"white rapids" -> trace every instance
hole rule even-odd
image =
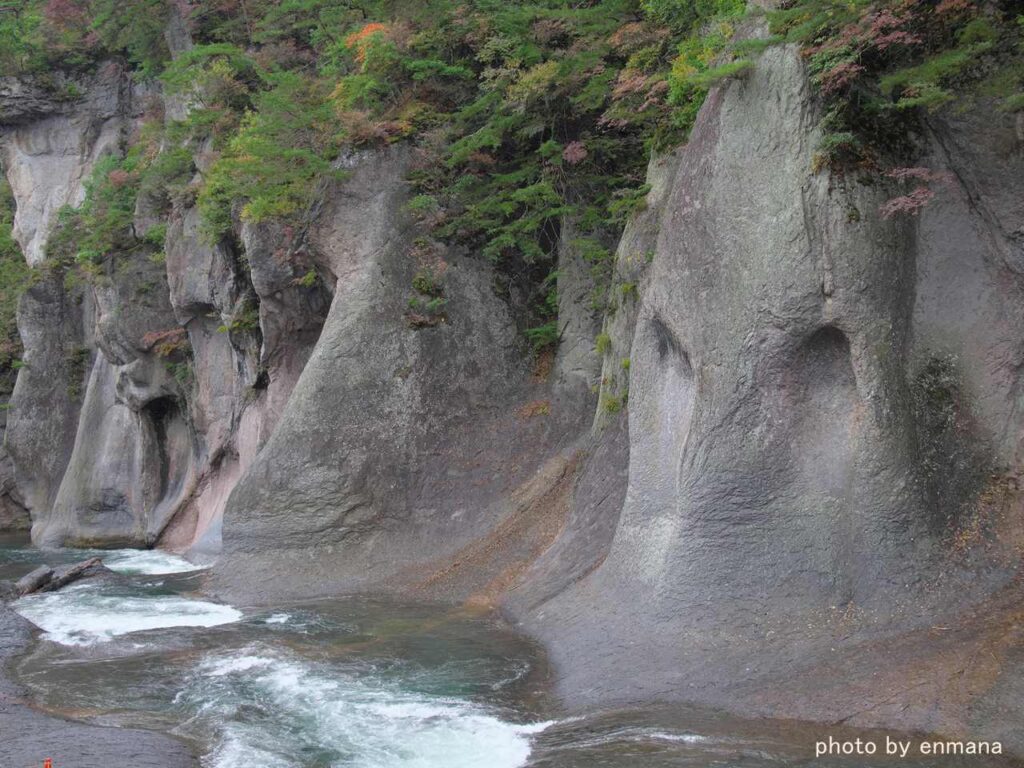
[[[148,630],[176,627],[211,627],[240,620],[243,614],[231,606],[173,595],[129,596],[107,594],[89,584],[73,585],[58,592],[27,596],[14,603],[13,608],[21,615],[43,630],[47,639],[65,645],[89,645],[110,640],[117,636]]]
[[[181,558],[161,551],[121,550],[96,553],[107,567],[126,576],[124,580],[84,581],[55,592],[25,596],[13,604],[14,610],[46,632],[43,637],[59,646],[45,651],[59,658],[101,659],[116,668],[123,663],[128,674],[139,674],[127,661],[137,654],[159,649],[166,636],[152,634],[109,645],[109,654],[90,647],[136,633],[174,628],[202,628],[235,624],[216,637],[196,633],[188,645],[196,650],[175,682],[177,696],[165,705],[179,723],[170,731],[205,744],[204,768],[307,768],[314,765],[353,768],[521,768],[528,764],[537,734],[552,726],[551,722],[516,723],[509,711],[460,696],[459,680],[472,679],[474,673],[461,667],[477,660],[445,660],[420,679],[405,670],[397,675],[387,656],[380,668],[365,660],[330,661],[316,653],[302,654],[288,640],[304,638],[302,647],[316,647],[317,636],[349,638],[357,626],[327,631],[333,621],[304,609],[256,614],[248,619],[236,608],[204,599],[189,591],[175,592],[176,579],[163,577],[201,569]],[[486,690],[496,690],[515,680],[529,667],[514,666]],[[169,674],[176,666],[154,661],[154,674]],[[235,638],[261,632],[266,638],[234,645]],[[92,551],[62,552],[62,559],[91,557]]]
[[[223,723],[218,745],[204,761],[211,768],[296,768],[304,764],[297,756],[322,755],[323,764],[368,768],[519,768],[527,763],[531,750],[531,737],[553,723],[513,724],[483,707],[465,700],[410,692],[378,679],[346,675],[267,648],[249,648],[231,653],[211,655],[200,666],[189,688],[179,696],[179,703]]]
[[[165,575],[203,570],[206,566],[197,565],[179,556],[159,550],[146,550],[124,549],[98,553],[107,568],[118,573],[129,575]]]

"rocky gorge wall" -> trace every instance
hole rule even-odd
[[[894,188],[813,171],[819,110],[795,50],[769,48],[748,77],[711,90],[686,147],[651,161],[647,206],[626,228],[614,259],[617,284],[628,285],[612,315],[594,316],[588,270],[566,234],[559,250],[559,347],[548,371],[531,360],[488,262],[425,238],[406,208],[416,148],[399,145],[344,156],[345,179],[325,183],[302,237],[284,227],[244,225],[233,245],[205,243],[194,207],[174,208],[161,262],[132,260],[81,286],[42,263],[59,208],[80,201],[89,169],[134,131],[149,95],[115,67],[105,68],[74,101],[56,101],[19,82],[0,92],[3,164],[17,201],[16,237],[39,275],[22,300],[18,321],[26,353],[9,409],[6,442],[17,492],[32,515],[34,540],[41,545],[162,546],[218,558],[213,589],[251,601],[352,592],[387,592],[497,607],[550,649],[560,691],[576,707],[680,698],[761,713],[1002,737],[1024,751],[1011,726],[1019,716],[1020,603],[1015,581],[1021,546],[1019,388],[1024,347],[1024,131],[1019,118],[991,111],[927,119],[921,163],[950,178],[918,217],[879,217]],[[414,275],[426,265],[439,277],[444,313],[418,318],[408,305]],[[169,333],[188,336],[187,370],[159,352]],[[871,666],[888,653],[898,671]],[[598,330],[609,340],[599,355],[593,345]],[[983,651],[995,661],[971,665]]]
[[[45,260],[47,238],[56,231],[61,209],[82,202],[85,182],[99,158],[120,152],[157,96],[140,91],[125,72],[110,64],[88,82],[77,83],[84,95],[75,102],[57,100],[24,84],[9,86],[22,101],[10,96],[2,147],[3,160],[17,205],[14,233],[36,273],[19,306],[18,326],[24,346],[23,365],[11,401],[6,434],[19,489],[33,518],[33,540],[42,545],[164,546],[213,552],[220,550],[220,520],[228,492],[268,434],[318,332],[327,305],[323,287],[294,284],[296,262],[289,266],[274,257],[282,232],[243,233],[249,245],[245,262],[227,247],[209,246],[200,237],[195,209],[180,209],[169,224],[163,260],[129,259],[110,265],[87,284]],[[259,301],[259,290],[268,298],[260,307],[262,331],[236,321]],[[185,339],[190,354],[185,359],[169,358],[159,346]],[[150,222],[144,199],[139,202],[134,228],[143,233]]]
[[[582,477],[576,491],[580,510],[598,490],[623,502],[579,517],[562,536],[582,538],[606,516],[618,519],[604,548],[595,547],[588,564],[551,581],[558,562],[543,556],[508,600],[509,610],[550,647],[563,690],[596,704],[673,697],[776,714],[993,735],[1022,748],[1009,714],[993,717],[986,695],[1017,712],[1021,701],[1008,696],[1019,648],[1019,498],[1021,316],[1024,152],[1020,119],[980,109],[972,115],[929,120],[923,165],[948,174],[949,182],[918,218],[882,219],[877,212],[894,190],[811,172],[817,119],[801,61],[794,50],[769,49],[749,78],[711,93],[679,162],[661,217],[654,259],[644,280],[633,334],[623,327],[619,342],[630,350],[628,437],[627,468],[611,490],[605,476]],[[944,625],[957,626],[959,650],[931,648],[916,635]],[[970,661],[982,646],[992,649],[993,666],[979,672]]]
[[[224,576],[249,585],[246,568],[288,568],[289,554],[308,564],[310,546],[333,551],[397,519],[393,532],[408,556],[389,555],[377,571],[345,554],[350,573],[371,582],[400,566],[421,566],[425,579],[435,559],[481,537],[519,503],[509,500],[541,464],[561,477],[592,416],[598,362],[592,343],[597,321],[590,299],[589,270],[571,247],[562,256],[562,350],[540,374],[534,368],[510,311],[495,295],[491,267],[437,243],[427,244],[406,210],[412,151],[404,147],[350,154],[339,166],[348,178],[324,189],[310,229],[299,238],[287,227],[242,225],[234,248],[204,241],[195,208],[178,206],[168,224],[162,263],[135,258],[113,266],[84,286],[45,261],[48,234],[56,230],[61,207],[82,202],[82,181],[102,156],[120,151],[138,126],[146,98],[119,70],[109,67],[92,82],[79,84],[85,96],[73,105],[38,97],[11,118],[2,143],[18,209],[15,234],[38,273],[19,308],[19,327],[25,348],[23,373],[12,397],[9,442],[33,522],[33,539],[41,545],[157,545],[198,554],[220,553],[223,511],[246,520],[225,543],[223,555],[245,554]],[[421,323],[407,305],[414,274],[428,266],[436,274],[447,301],[444,314]],[[187,368],[161,354],[161,344],[187,338]],[[347,582],[340,576],[295,585],[293,589],[330,591]],[[145,200],[139,200],[135,228],[141,234],[148,225]],[[431,533],[427,547],[415,521],[422,517]],[[182,107],[168,100],[160,106],[169,116]],[[461,509],[449,509],[451,498],[462,499]]]

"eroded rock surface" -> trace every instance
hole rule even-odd
[[[47,100],[25,83],[12,83],[2,139],[3,161],[16,202],[15,237],[39,275],[20,303],[19,327],[25,349],[23,373],[12,397],[5,442],[14,468],[4,490],[12,521],[20,503],[33,520],[33,540],[41,545],[151,546],[156,544],[210,555],[220,550],[221,516],[229,493],[272,430],[320,331],[328,300],[323,284],[298,285],[300,263],[289,234],[276,229],[250,230],[244,235],[245,259],[228,244],[209,245],[200,234],[198,213],[185,203],[172,212],[165,243],[165,262],[130,256],[110,261],[84,284],[43,259],[60,208],[81,203],[84,183],[99,158],[123,151],[123,141],[137,128],[144,100],[157,95],[141,91],[119,67],[104,64],[94,78],[75,83],[76,98]],[[155,221],[144,199],[140,198],[134,229],[143,234]],[[171,112],[180,119],[185,105],[172,104]]]
[[[929,116],[916,162],[948,180],[918,217],[879,216],[896,185],[813,171],[820,114],[797,51],[768,48],[748,76],[712,90],[686,147],[650,162],[647,206],[627,227],[616,250],[608,315],[595,316],[591,272],[565,220],[558,249],[559,337],[558,354],[537,360],[524,342],[515,303],[495,291],[495,268],[485,260],[432,241],[407,211],[412,147],[352,152],[338,163],[347,176],[318,188],[304,228],[239,222],[233,237],[211,245],[190,202],[175,202],[165,239],[165,260],[120,264],[82,286],[41,265],[56,210],[81,200],[81,180],[138,120],[141,93],[117,68],[106,68],[70,103],[17,83],[0,84],[3,160],[19,207],[15,233],[39,277],[22,299],[18,321],[26,351],[7,421],[8,499],[30,512],[37,544],[158,545],[221,559],[212,579],[218,591],[250,601],[365,591],[498,606],[551,650],[561,693],[577,708],[656,699],[688,700],[763,714],[907,727],[1012,740],[1020,712],[1020,590],[1014,580],[1024,537],[1019,489],[1021,361],[1024,357],[1024,163],[1019,119],[979,106],[974,114]],[[170,29],[171,50],[188,49],[188,31]],[[871,664],[888,653],[899,662],[882,675]],[[165,113],[182,118],[190,105],[167,99]],[[136,227],[152,225],[152,212],[140,203]],[[423,308],[423,274],[437,305]]]
[[[507,307],[491,290],[492,272],[486,264],[438,246],[428,254],[415,253],[417,234],[406,212],[409,151],[397,148],[349,158],[350,178],[328,192],[309,241],[314,257],[333,281],[333,300],[324,328],[269,441],[232,494],[225,518],[225,550],[218,577],[221,589],[249,591],[257,581],[259,596],[350,591],[386,584],[403,589],[431,579],[453,552],[490,532],[517,507],[511,495],[546,459],[568,449],[591,413],[592,397],[581,406],[577,384],[533,383]],[[434,326],[418,327],[410,320],[408,304],[416,271],[428,268],[437,275],[447,300],[443,316]],[[481,582],[471,580],[451,589],[448,599],[468,595]],[[541,397],[547,403],[540,417],[527,407]]]
[[[6,126],[0,152],[9,183],[18,202],[13,231],[30,265],[39,265],[45,257],[46,243],[61,207],[81,204],[85,194],[84,184],[94,163],[104,155],[117,151],[128,121],[141,110],[144,93],[133,84],[130,75],[115,64],[108,63],[94,76],[78,82],[61,82],[59,94],[31,82],[7,78],[0,86],[0,123]]]
[[[733,707],[756,691],[776,691],[758,711],[831,719],[849,716],[855,700],[895,700],[873,724],[894,720],[913,727],[968,732],[965,714],[985,701],[969,698],[943,710],[955,665],[941,666],[928,693],[901,677],[867,695],[850,669],[829,679],[830,699],[811,706],[797,704],[830,660],[852,648],[902,648],[906,635],[965,616],[1015,574],[1020,504],[1011,488],[1020,435],[1017,400],[1024,325],[1021,321],[1022,150],[1010,117],[961,118],[933,125],[927,164],[955,179],[919,217],[883,220],[877,210],[896,191],[812,173],[817,116],[796,51],[769,49],[750,77],[712,92],[685,147],[661,218],[658,245],[642,290],[630,355],[628,484],[612,542],[603,559],[552,595],[550,565],[523,588],[532,600],[512,596],[506,606],[551,647],[563,692],[571,699],[600,704],[675,697]],[[994,557],[964,557],[964,531],[977,531],[984,517]],[[1015,675],[1004,645],[994,675]],[[1008,739],[1012,730],[1005,718],[989,729]],[[989,630],[977,617],[976,639]]]

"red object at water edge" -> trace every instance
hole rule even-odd
[[[53,760],[49,758],[45,758],[47,759],[44,759],[44,763],[43,768],[53,768],[52,761]]]

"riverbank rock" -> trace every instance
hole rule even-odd
[[[989,705],[994,690],[1020,690],[1018,613],[1022,502],[1017,480],[1023,432],[1019,395],[1024,355],[1024,151],[1012,117],[994,111],[930,120],[923,163],[954,179],[918,217],[883,218],[878,211],[899,190],[813,172],[818,114],[798,52],[784,47],[768,49],[748,78],[713,89],[678,160],[649,273],[642,284],[630,354],[625,496],[608,547],[553,592],[549,567],[511,593],[506,608],[550,649],[565,699],[590,707],[669,698],[734,708],[761,701],[756,713],[888,725],[958,734],[983,732],[1016,744],[1024,702],[1001,693],[998,708]],[[934,627],[954,627],[978,647],[996,647],[991,664],[972,678]],[[894,658],[929,657],[934,664],[877,668],[889,655]],[[611,473],[606,467],[577,487],[577,500]],[[807,691],[816,684],[831,692],[808,705]],[[581,537],[575,525],[562,535]]]
[[[407,210],[411,149],[398,147],[354,154],[344,160],[348,178],[327,188],[308,246],[333,288],[330,310],[318,340],[268,440],[229,497],[224,518],[224,552],[213,577],[218,591],[263,599],[379,588],[410,591],[448,570],[458,551],[491,535],[520,510],[519,494],[535,495],[535,478],[548,476],[548,462],[565,463],[592,419],[594,395],[585,385],[586,357],[566,364],[572,373],[535,376],[517,334],[511,308],[494,293],[495,270],[483,261],[424,239]],[[419,275],[430,273],[447,302],[430,324],[410,321],[410,301]],[[447,600],[468,598],[504,554],[496,552],[471,579],[448,580]]]

